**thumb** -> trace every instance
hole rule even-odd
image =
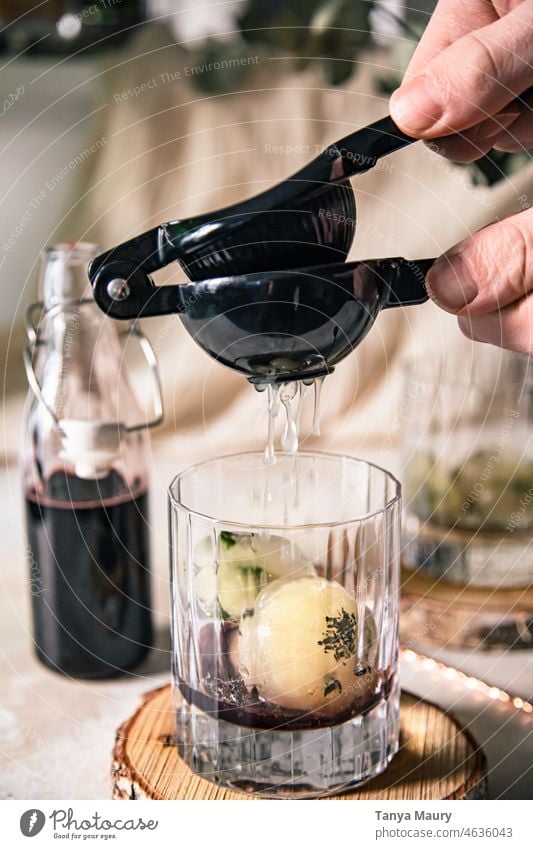
[[[393,94],[390,103],[391,116],[405,133],[419,138],[436,138],[463,131],[476,125],[498,112],[533,84],[533,40],[530,35],[533,22],[533,0],[526,0],[500,19],[460,37],[431,60],[418,75],[410,79]]]
[[[533,294],[520,300],[501,310],[481,316],[463,316],[458,318],[459,326],[464,335],[476,341],[488,343],[520,353],[531,356],[533,355]]]
[[[533,289],[533,209],[529,209],[488,226],[455,246],[438,259],[427,274],[427,286],[432,298],[443,309],[461,316],[480,316],[501,310],[527,296]]]

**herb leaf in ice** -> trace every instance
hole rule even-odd
[[[220,534],[220,540],[224,547],[228,549],[235,545],[237,541],[235,535],[231,533],[223,530]]]
[[[336,661],[346,660],[354,655],[356,647],[356,636],[357,620],[355,614],[347,612],[343,607],[339,616],[325,616],[326,628],[322,640],[317,641],[323,648],[324,652],[333,652]]]
[[[339,694],[342,692],[342,685],[337,679],[331,678],[325,682],[324,691],[324,697],[326,697],[337,690],[338,690]]]

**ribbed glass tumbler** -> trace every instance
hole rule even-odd
[[[399,729],[398,634],[400,484],[387,472],[365,461],[329,454],[279,455],[274,465],[265,464],[262,453],[248,453],[219,458],[187,469],[174,480],[169,490],[173,641],[173,672],[179,754],[195,773],[226,787],[270,797],[317,797],[358,785],[383,771],[397,750]]]

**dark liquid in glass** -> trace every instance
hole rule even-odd
[[[391,692],[393,681],[392,676],[383,673],[378,688],[373,692],[354,699],[349,707],[329,716],[319,716],[315,711],[300,711],[281,707],[262,699],[255,693],[247,694],[243,683],[233,683],[233,690],[228,699],[214,697],[192,688],[178,678],[178,683],[181,694],[188,703],[194,705],[211,718],[251,728],[281,731],[309,730],[340,725],[357,716],[365,715]]]
[[[260,697],[255,689],[249,692],[234,666],[231,656],[231,641],[237,627],[226,624],[220,629],[209,625],[203,627],[200,636],[200,659],[203,678],[203,691],[189,685],[178,676],[178,685],[183,698],[190,704],[194,705],[211,718],[251,728],[282,731],[309,730],[342,724],[357,716],[365,715],[390,694],[396,679],[391,669],[377,671],[371,688],[363,676],[360,680],[355,676],[349,704],[344,703],[336,709],[335,700],[326,716],[316,711],[291,709],[277,705]]]
[[[114,472],[102,480],[83,480],[58,471],[48,480],[45,497],[26,493],[26,511],[35,648],[38,657],[46,666],[70,676],[84,678],[100,678],[116,676],[135,667],[146,655],[152,644],[148,539],[147,495],[145,491],[128,492],[120,476]]]

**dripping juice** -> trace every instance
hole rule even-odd
[[[267,441],[264,457],[267,464],[275,463],[275,441],[276,421],[282,408],[285,418],[281,440],[282,451],[295,455],[300,445],[300,423],[302,408],[307,394],[312,386],[313,394],[313,415],[312,432],[314,436],[320,436],[321,397],[323,384],[325,376],[312,379],[293,381],[288,380],[281,383],[255,383],[254,388],[259,392],[267,391],[268,426],[267,431]]]

